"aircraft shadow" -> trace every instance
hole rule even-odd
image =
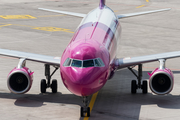
[[[131,80],[137,78],[127,69],[123,69],[121,70],[116,72],[114,77],[106,83],[106,84],[99,92],[92,111],[91,114],[91,118],[89,119],[97,120],[101,119],[106,120],[124,120],[124,119],[128,120],[132,120],[139,119],[141,108],[144,105],[155,105],[161,108],[168,109],[180,109],[180,95],[174,95],[170,94],[166,95],[158,95],[152,94],[152,93],[149,89],[148,94],[142,94],[140,89],[137,92],[137,94],[132,94],[130,93],[131,89]],[[82,98],[76,96],[72,94],[63,94],[59,92],[55,94],[50,93],[42,94],[23,94],[19,95],[11,93],[0,93],[0,98],[13,99],[15,100],[14,105],[24,107],[39,107],[44,106],[46,102],[63,104],[72,104],[81,106],[82,104]],[[152,71],[143,71],[143,79],[148,79],[149,77],[147,73]],[[173,71],[174,75],[180,73],[180,71]],[[80,120],[84,119],[80,117]]]
[[[72,94],[63,94],[59,92],[55,94],[50,93],[42,94],[19,94],[21,95],[10,93],[0,93],[0,98],[13,99],[15,100],[14,105],[24,107],[40,107],[44,105],[45,105],[44,102],[57,103],[66,104],[70,104],[81,105],[82,103],[81,104],[82,100],[81,97],[76,96]]]

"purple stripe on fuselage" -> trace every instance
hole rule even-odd
[[[75,41],[73,42],[80,40],[93,40],[97,41],[102,45],[108,50],[110,55],[110,59],[113,59],[115,56],[116,52],[117,48],[116,50],[117,41],[118,37],[117,38],[114,36],[118,36],[114,34],[121,34],[118,32],[120,32],[119,30],[120,26],[119,22],[114,21],[115,25],[110,28],[104,24],[98,22],[94,23],[90,22],[82,25],[78,28],[71,41],[71,42]]]
[[[95,27],[100,28],[103,30],[107,33],[108,36],[109,34],[110,39],[113,39],[114,35],[113,31],[107,26],[101,23],[97,22],[94,23],[90,22],[85,24],[82,25],[82,27],[81,25],[77,31],[76,35],[77,35],[79,31],[83,29],[88,27],[92,27],[97,28]],[[75,36],[74,39],[76,38]],[[118,23],[117,22],[117,24],[118,24]]]

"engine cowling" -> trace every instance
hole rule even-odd
[[[7,85],[9,89],[12,93],[21,94],[28,92],[30,90],[33,80],[33,72],[30,72],[32,71],[28,68],[27,67],[19,68],[18,69],[17,67],[13,69],[9,74],[7,78]]]
[[[171,70],[167,68],[163,69],[156,68],[152,73],[147,73],[150,75],[149,82],[150,89],[156,94],[161,95],[167,94],[171,92],[173,88],[174,82],[174,78],[173,74]]]

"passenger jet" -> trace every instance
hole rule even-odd
[[[90,115],[90,109],[88,106],[88,97],[100,90],[104,86],[108,79],[111,79],[116,71],[117,70],[123,68],[127,68],[137,77],[137,81],[132,79],[131,86],[131,93],[135,94],[137,89],[142,89],[142,91],[145,95],[147,92],[147,81],[142,81],[142,64],[155,61],[159,61],[160,63],[159,67],[155,69],[152,73],[148,73],[150,77],[149,80],[149,87],[155,94],[162,95],[170,93],[173,88],[174,80],[173,74],[171,70],[165,67],[165,60],[171,58],[180,57],[180,51],[165,53],[143,56],[128,58],[117,58],[116,56],[118,41],[121,35],[121,28],[120,23],[118,19],[158,12],[170,10],[170,8],[150,11],[117,15],[113,12],[114,11],[105,5],[105,0],[100,0],[98,7],[86,14],[55,10],[48,9],[42,8],[38,8],[41,10],[49,11],[83,18],[80,24],[77,28],[70,42],[64,51],[61,57],[48,56],[30,53],[21,52],[17,51],[4,49],[0,49],[0,55],[12,57],[19,59],[19,63],[8,75],[7,80],[7,84],[9,89],[12,93],[19,94],[27,93],[30,89],[33,81],[33,73],[26,65],[27,60],[46,64],[45,65],[45,73],[46,79],[41,79],[41,93],[45,93],[47,88],[51,88],[53,93],[57,93],[57,80],[51,80],[51,78],[56,71],[60,68],[60,72],[62,80],[66,88],[74,94],[78,96],[82,96],[84,105],[81,109],[80,113],[82,117],[87,113],[88,118]],[[133,71],[133,67],[138,65],[138,75]],[[50,66],[54,66],[55,70],[51,73],[50,70]]]

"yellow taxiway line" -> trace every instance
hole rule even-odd
[[[65,15],[46,15],[44,16],[36,16],[39,17],[56,17],[63,16],[67,16]]]
[[[98,94],[98,92],[95,93],[95,95],[94,93],[92,97],[89,105],[90,109],[90,114],[91,112],[93,107]],[[88,117],[84,117],[84,120],[88,120],[90,118]],[[87,115],[88,114],[84,115],[87,116]]]
[[[4,25],[0,25],[0,27],[9,26],[13,24],[6,24]]]
[[[39,27],[26,25],[16,24],[10,24],[4,23],[0,23],[1,24],[6,24],[4,25],[0,25],[0,27],[2,27],[12,25],[16,26],[29,27],[29,28],[39,30],[53,32],[60,31],[64,32],[73,33],[75,33],[69,29],[62,28],[52,27]]]
[[[145,6],[146,5],[141,5],[135,8],[140,8]],[[149,0],[146,0],[146,2],[149,2]]]
[[[142,5],[137,7],[135,8],[139,8],[144,6],[146,5]]]

